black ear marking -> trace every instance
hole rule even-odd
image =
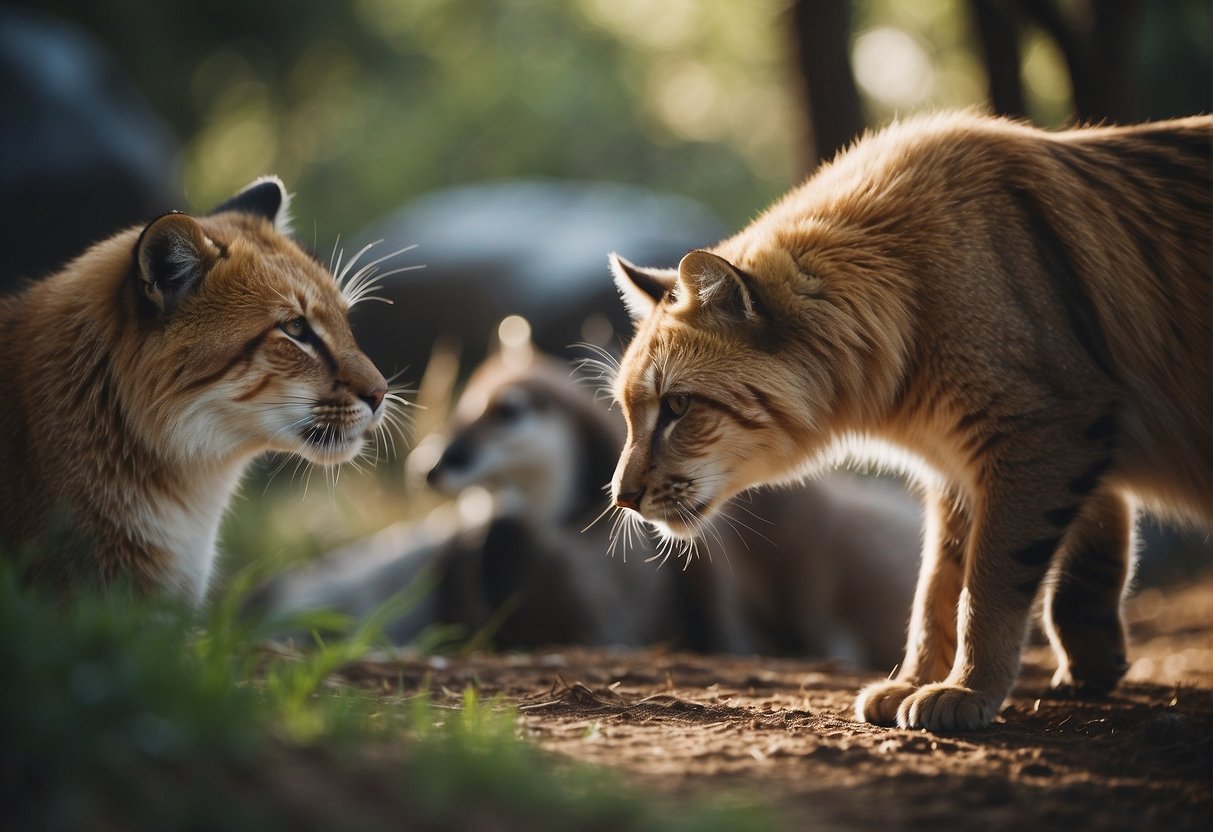
[[[638,320],[644,319],[677,283],[677,269],[655,269],[636,266],[613,252],[609,257],[610,267],[618,290],[632,318]]]
[[[194,218],[179,212],[172,212],[155,219],[145,227],[138,238],[134,251],[135,269],[143,295],[164,318],[171,315],[185,297],[195,290],[203,277],[221,255],[219,247],[208,238]]]
[[[282,181],[277,176],[265,176],[259,178],[208,213],[212,215],[227,212],[238,212],[262,217],[270,221],[280,232],[289,233],[289,211],[290,197]]]

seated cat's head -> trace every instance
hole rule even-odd
[[[357,346],[346,317],[368,276],[363,269],[343,283],[288,235],[288,195],[278,178],[261,178],[204,217],[172,212],[152,222],[140,234],[134,248],[135,300],[132,311],[144,333],[124,361],[132,372],[126,391],[132,417],[152,420],[143,435],[158,438],[168,456],[208,459],[248,456],[267,450],[290,452],[316,463],[340,463],[356,457],[371,434],[384,424],[385,411],[395,398],[381,373]]]

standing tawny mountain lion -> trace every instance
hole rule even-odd
[[[95,245],[60,271],[0,303],[0,550],[26,557],[31,579],[60,590],[124,579],[141,591],[176,595],[197,603],[205,594],[214,559],[216,534],[224,509],[249,460],[267,451],[291,452],[317,464],[339,463],[353,458],[382,423],[392,396],[382,375],[355,345],[346,312],[375,278],[365,267],[342,284],[287,235],[287,195],[279,179],[265,177],[204,217],[172,213]]]
[[[756,484],[793,480],[850,452],[906,466],[926,488],[928,533],[903,664],[894,679],[866,687],[856,705],[857,716],[872,722],[938,730],[968,730],[989,724],[1013,684],[1032,604],[1042,589],[1045,625],[1059,662],[1054,685],[1098,694],[1115,686],[1127,667],[1121,609],[1138,505],[1173,520],[1209,524],[1213,502],[1211,398],[1211,146],[1213,119],[1197,117],[1147,125],[1049,133],[1004,120],[955,114],[913,119],[865,138],[734,237],[685,257],[677,270],[648,270],[614,259],[616,279],[639,326],[615,382],[630,431],[613,483],[615,500],[674,536],[687,537],[730,497]]]

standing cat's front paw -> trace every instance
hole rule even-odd
[[[917,686],[903,681],[891,680],[870,684],[860,691],[855,706],[855,715],[858,720],[890,727],[897,725],[899,707],[906,698],[917,690]]]
[[[923,686],[902,701],[897,713],[897,725],[902,728],[921,728],[934,732],[944,733],[974,730],[988,726],[997,712],[1001,702],[970,688],[940,683]]]

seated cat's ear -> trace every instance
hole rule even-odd
[[[687,299],[685,308],[709,319],[727,325],[741,323],[758,323],[765,317],[765,312],[749,278],[729,261],[709,251],[695,250],[684,256],[679,265],[679,294]]]
[[[136,270],[143,294],[165,318],[169,316],[187,295],[192,292],[221,255],[219,247],[208,238],[197,221],[186,214],[174,212],[160,217],[145,227],[138,240],[135,250]]]
[[[282,181],[277,176],[263,176],[251,183],[234,196],[212,210],[210,215],[233,211],[255,215],[270,220],[279,232],[286,234],[291,232],[290,204],[291,198]]]
[[[676,284],[679,271],[675,269],[655,269],[636,266],[617,254],[611,253],[609,257],[610,266],[617,288],[632,319],[638,322],[647,317],[653,309]]]

